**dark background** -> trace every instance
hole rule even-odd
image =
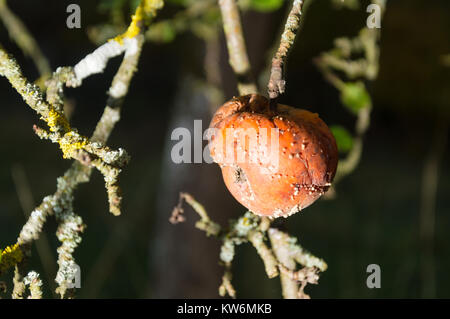
[[[441,56],[450,53],[450,1],[410,1],[390,0],[387,7],[381,30],[380,75],[369,87],[374,104],[370,129],[365,137],[362,159],[357,169],[336,186],[336,199],[319,201],[303,212],[288,218],[287,227],[305,248],[326,260],[329,268],[321,277],[318,286],[306,288],[313,298],[391,298],[450,297],[450,214],[450,160],[447,141],[449,113],[449,68],[441,64]],[[193,119],[204,119],[205,127],[211,118],[210,108],[203,92],[205,46],[203,41],[188,32],[179,35],[170,43],[146,43],[122,113],[122,119],[115,129],[108,144],[112,147],[124,147],[133,158],[121,177],[124,200],[122,215],[116,218],[109,213],[106,193],[101,175],[95,172],[90,183],[81,185],[76,193],[75,209],[87,225],[82,242],[74,254],[82,274],[82,287],[77,296],[87,298],[216,297],[223,269],[218,265],[219,243],[193,227],[197,217],[190,208],[186,209],[187,223],[170,225],[168,219],[181,191],[189,192],[204,204],[211,217],[225,225],[230,217],[236,218],[246,211],[229,194],[221,180],[220,169],[214,164],[173,164],[170,160],[170,132],[177,126],[193,126]],[[26,219],[17,190],[31,195],[35,206],[47,195],[55,192],[57,178],[70,166],[71,161],[63,159],[57,145],[39,140],[31,128],[40,121],[4,78],[0,79],[0,248],[14,243]],[[311,59],[333,47],[333,39],[339,36],[353,37],[364,26],[367,16],[364,0],[360,10],[336,9],[330,2],[315,0],[308,10],[301,33],[289,58],[286,93],[281,99],[282,103],[318,112],[328,124],[340,124],[352,131],[355,118],[341,106],[338,91],[325,81]],[[108,15],[100,10],[98,1],[69,1],[17,0],[8,2],[11,10],[20,17],[30,30],[54,69],[59,66],[73,65],[97,47],[86,35],[87,28],[108,21]],[[87,79],[80,88],[64,90],[75,106],[71,122],[85,135],[90,135],[105,106],[107,90],[121,58],[115,58],[109,63],[105,72]],[[286,3],[281,9],[270,13],[247,11],[243,16],[245,34],[254,75],[266,68],[269,50],[278,37],[288,7]],[[250,245],[239,246],[234,264],[234,283],[240,298],[280,298],[279,279],[267,279],[262,262]],[[434,167],[438,177],[434,208],[435,226],[431,241],[424,242],[420,237],[422,197],[427,159],[438,157]],[[51,267],[44,270],[42,261],[34,248],[30,268],[39,271],[44,281],[46,297],[50,297],[56,269],[56,224],[51,217],[44,229],[53,255],[44,260]],[[226,100],[237,94],[235,78],[228,64],[225,43],[220,31],[220,83]],[[39,75],[31,60],[23,55],[0,22],[0,43],[15,56],[27,77],[34,81]],[[66,28],[66,5],[78,2],[82,11],[82,29]],[[381,289],[368,289],[366,267],[373,262],[381,267]],[[181,8],[173,3],[166,6],[156,20],[170,17]],[[11,286],[11,273],[0,278]]]

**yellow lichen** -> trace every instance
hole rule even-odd
[[[63,158],[72,158],[75,151],[76,151],[85,147],[87,143],[87,138],[84,137],[73,131],[70,126],[64,115],[58,112],[51,108],[46,119],[48,125],[51,132],[55,132],[62,128],[66,132],[63,137],[58,140],[58,142],[63,153]]]
[[[58,142],[63,153],[63,158],[71,158],[76,151],[81,149],[85,147],[87,143],[87,139],[85,137],[78,135],[78,134],[71,131],[71,132],[66,133],[63,138],[58,141]]]
[[[138,25],[139,22],[143,20],[143,10],[140,4],[136,11],[135,15],[132,16],[132,21],[129,26],[126,32],[114,38],[113,40],[118,42],[121,44],[123,43],[123,39],[126,38],[133,38],[139,34],[141,29]]]
[[[70,130],[70,126],[65,117],[60,113],[52,109],[48,112],[48,116],[46,119],[46,121],[49,127],[51,132],[56,132],[58,127],[63,127],[65,131],[69,131]]]
[[[251,224],[250,219],[246,217],[244,217],[243,220],[243,225],[246,226],[250,226]]]
[[[8,269],[14,266],[23,260],[23,254],[18,244],[15,244],[11,246],[8,246],[0,253],[0,274],[5,272]]]
[[[148,23],[151,18],[156,14],[156,10],[162,8],[163,4],[163,0],[142,0],[136,10],[134,15],[132,16],[132,20],[126,32],[110,40],[111,41],[116,41],[122,44],[124,38],[133,38],[137,36],[141,32],[141,28],[143,25]]]

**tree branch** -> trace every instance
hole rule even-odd
[[[257,87],[251,73],[251,68],[246,49],[238,8],[235,0],[219,0],[219,5],[221,10],[224,30],[229,56],[229,62],[233,70],[237,77],[239,94],[244,95],[257,92]]]
[[[271,73],[268,85],[268,93],[271,100],[271,106],[274,110],[276,107],[276,100],[280,94],[283,94],[285,90],[285,81],[283,77],[283,68],[286,62],[288,53],[295,39],[300,23],[300,18],[303,2],[303,0],[294,0],[293,6],[288,16],[283,33],[282,34],[279,47],[272,61]]]
[[[35,127],[38,135],[59,143],[65,157],[71,157],[77,160],[63,176],[57,179],[57,191],[52,195],[45,197],[42,203],[32,213],[20,232],[17,242],[20,248],[29,256],[32,241],[37,239],[48,216],[55,215],[59,223],[57,235],[62,244],[58,249],[58,260],[59,268],[56,279],[59,285],[57,291],[63,298],[68,290],[68,283],[72,281],[74,261],[72,253],[81,241],[80,233],[85,229],[81,217],[73,212],[73,192],[80,183],[89,181],[93,166],[97,168],[105,177],[110,205],[110,211],[116,215],[120,213],[120,197],[116,179],[127,158],[123,151],[112,151],[104,145],[120,116],[120,109],[137,66],[143,43],[146,25],[155,14],[156,10],[162,7],[163,0],[142,0],[138,7],[127,32],[113,39],[90,54],[73,68],[69,67],[59,68],[48,82],[47,99],[45,101],[38,87],[28,82],[22,74],[17,63],[0,48],[0,74],[6,77],[12,85],[22,96],[29,106],[37,112],[50,128],[50,133]],[[98,72],[102,71],[108,59],[125,51],[123,60],[111,84],[107,105],[91,139],[84,138],[71,128],[63,113],[63,85],[79,86],[84,78]],[[24,291],[24,276],[20,266],[16,265],[13,297],[21,298]]]
[[[174,209],[170,218],[171,223],[185,222],[182,205],[184,200],[198,213],[201,219],[196,225],[201,230],[222,240],[220,259],[225,268],[222,283],[219,288],[219,294],[224,297],[227,293],[232,298],[236,298],[236,292],[231,282],[232,276],[231,267],[235,254],[235,246],[249,242],[254,246],[264,265],[268,278],[273,278],[281,274],[281,281],[284,298],[309,298],[303,291],[306,283],[317,283],[318,273],[327,270],[327,265],[323,260],[314,256],[298,245],[296,239],[274,228],[270,228],[271,221],[267,218],[262,218],[249,211],[235,221],[225,230],[221,230],[221,227],[210,219],[204,207],[189,194],[181,193],[178,205]],[[305,267],[299,271],[296,271],[296,263]],[[271,247],[267,243],[267,235],[270,239]],[[205,227],[199,227],[200,222]]]

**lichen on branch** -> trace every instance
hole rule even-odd
[[[13,267],[23,260],[23,254],[21,249],[19,245],[15,244],[13,245],[5,247],[2,251],[0,248],[0,275],[4,274],[9,268]]]
[[[11,258],[20,253],[25,257],[31,255],[31,245],[39,236],[48,217],[55,216],[58,222],[57,236],[62,245],[57,249],[59,269],[56,278],[58,285],[57,291],[62,297],[73,296],[73,291],[68,284],[73,278],[73,270],[76,264],[72,253],[81,241],[81,234],[85,227],[81,217],[76,214],[73,209],[74,191],[80,183],[88,182],[93,168],[97,169],[104,175],[111,212],[116,215],[120,214],[121,195],[117,183],[122,167],[127,164],[129,157],[123,149],[113,150],[104,145],[119,119],[122,105],[138,63],[144,40],[144,32],[149,21],[163,4],[163,0],[143,0],[138,7],[139,11],[132,20],[140,30],[135,34],[129,34],[120,41],[111,40],[80,61],[75,67],[60,67],[47,82],[46,100],[38,87],[28,82],[15,60],[0,47],[0,75],[5,76],[29,106],[39,114],[49,127],[48,131],[34,126],[35,131],[41,138],[45,138],[59,144],[65,158],[77,159],[62,177],[57,178],[57,189],[55,193],[44,198],[41,204],[35,208],[19,234],[16,245],[4,250],[5,257],[0,265],[6,269],[15,266],[13,298],[23,298],[26,286],[29,285],[32,298],[41,298],[40,287],[42,283],[37,273],[31,272],[25,275],[24,269],[24,258]],[[103,114],[91,138],[84,137],[71,127],[63,112],[64,101],[63,90],[64,86],[76,87],[82,84],[82,80],[95,73],[102,72],[109,59],[124,52],[124,57],[108,92],[109,97]]]
[[[56,107],[45,100],[39,87],[31,83],[23,76],[20,68],[14,58],[8,55],[4,50],[0,48],[0,75],[5,76],[28,105],[39,114],[49,127],[49,132],[35,126],[35,131],[39,137],[49,139],[54,143],[58,143],[63,154],[63,158],[72,158],[77,160],[86,165],[97,168],[104,175],[109,197],[114,203],[120,197],[116,195],[118,175],[122,167],[126,165],[129,159],[128,155],[123,149],[113,150],[99,142],[92,142],[87,138],[78,133],[76,129],[72,129],[61,109],[59,100]],[[111,207],[111,212],[116,215],[120,213],[120,201]],[[111,198],[112,195],[116,198],[114,201]]]
[[[228,295],[232,298],[236,298],[236,291],[232,284],[232,263],[235,256],[235,247],[244,243],[251,243],[263,262],[268,278],[274,278],[281,274],[283,293],[286,289],[286,281],[292,282],[291,294],[284,294],[284,298],[309,298],[304,292],[304,287],[309,283],[316,284],[319,278],[319,273],[327,269],[326,263],[321,259],[314,256],[298,245],[296,239],[281,231],[271,226],[271,222],[268,218],[260,217],[249,211],[239,218],[231,222],[229,227],[225,229],[218,224],[211,220],[205,208],[191,195],[187,193],[180,193],[179,202],[172,212],[170,222],[174,224],[185,221],[183,204],[185,200],[201,218],[196,224],[196,227],[204,231],[208,236],[212,235],[222,241],[219,258],[225,269],[219,289],[219,294],[223,296]],[[296,270],[296,263],[304,267],[300,271]],[[293,261],[286,265],[286,255]]]
[[[268,93],[271,100],[276,100],[280,94],[283,94],[285,90],[285,82],[283,74],[283,69],[286,62],[289,51],[293,44],[300,25],[300,18],[302,11],[303,0],[294,0],[292,8],[288,16],[281,38],[279,47],[272,61],[271,73],[268,85]],[[276,103],[271,103],[271,105],[276,105]]]

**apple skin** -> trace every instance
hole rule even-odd
[[[268,99],[258,94],[251,94],[232,99],[221,106],[214,115],[210,125],[214,132],[209,143],[211,156],[221,167],[224,181],[231,194],[244,206],[257,215],[272,217],[287,217],[309,206],[328,190],[336,173],[338,158],[338,151],[335,138],[327,126],[316,113],[284,105],[278,104],[275,111],[270,109]],[[227,158],[226,135],[231,130],[234,134],[230,143],[234,155]],[[250,144],[246,129],[256,133],[257,138]],[[274,137],[278,137],[278,146],[269,151]],[[277,128],[276,133],[271,133],[273,128]],[[240,159],[238,154],[245,154]]]

